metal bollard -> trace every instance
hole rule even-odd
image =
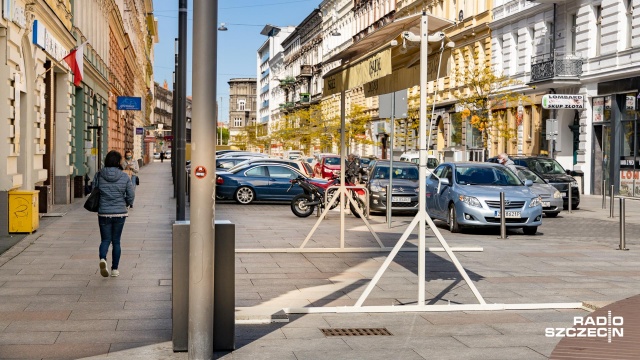
[[[504,192],[500,192],[500,238],[498,239],[507,239],[506,224],[505,198],[505,194]]]
[[[572,188],[571,183],[569,183],[568,188],[568,193],[567,191],[568,197],[568,212],[571,213],[572,213]]]
[[[602,185],[601,194],[602,192],[602,209],[606,209],[606,180],[603,180]]]
[[[610,218],[614,218],[615,216],[614,195],[614,185],[611,185],[610,190],[609,197],[610,195]]]
[[[618,250],[628,250],[626,247],[626,243],[625,222],[625,200],[624,196],[619,198],[620,214],[620,242]]]
[[[386,205],[386,221],[388,225],[388,228],[391,228],[392,224],[391,225],[392,219],[392,210],[391,212],[392,206],[392,194],[391,189],[389,185],[387,185],[386,188],[386,194],[387,198]]]

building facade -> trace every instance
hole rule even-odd
[[[167,82],[166,81],[161,85],[155,82],[154,87],[154,91],[155,103],[152,123],[155,124],[156,130],[156,142],[154,151],[159,152],[168,150],[170,147],[170,143],[172,130],[173,112],[173,91],[169,90]],[[189,104],[191,99],[186,99]],[[189,121],[187,125],[191,125]]]
[[[247,138],[256,138],[260,136],[260,132],[257,120],[257,78],[231,78],[228,83],[230,87],[229,106],[229,123],[230,137],[229,144],[239,146],[246,146]],[[255,150],[260,150],[264,151],[264,149],[252,149]]]

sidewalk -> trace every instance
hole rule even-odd
[[[98,271],[98,249],[100,238],[96,215],[84,210],[82,198],[66,208],[67,214],[61,218],[46,218],[38,232],[28,236],[0,257],[0,359],[25,358],[80,358],[97,355],[131,358],[122,352],[133,347],[142,358],[149,359],[147,346],[157,344],[169,354],[171,335],[171,226],[175,215],[175,207],[172,197],[170,167],[168,163],[154,163],[142,168],[140,173],[141,185],[137,187],[135,204],[125,225],[122,241],[120,278],[103,278]]]
[[[98,271],[99,233],[96,216],[82,209],[82,200],[70,206],[64,218],[46,218],[46,224],[0,257],[0,359],[188,359],[188,354],[171,352],[171,227],[175,214],[169,162],[156,162],[141,169],[135,204],[123,233],[123,252],[119,278],[102,278]],[[544,337],[546,327],[571,327],[574,316],[587,316],[586,309],[479,312],[327,314],[290,315],[279,323],[255,324],[281,314],[284,307],[352,306],[387,256],[387,252],[361,253],[241,253],[236,253],[236,317],[236,352],[215,354],[222,359],[386,359],[546,359],[561,339]],[[537,236],[525,236],[519,231],[510,231],[508,240],[499,240],[494,230],[452,234],[440,227],[450,246],[482,246],[483,252],[456,254],[487,303],[584,302],[594,308],[638,294],[640,286],[640,224],[633,219],[627,223],[628,252],[617,251],[617,219],[607,219],[596,197],[585,197],[579,211],[544,220]],[[216,218],[236,223],[236,249],[298,247],[318,219],[313,216],[303,219],[295,217],[287,204],[261,204],[242,206],[227,201],[216,204]],[[364,305],[398,305],[415,303],[417,296],[417,253],[399,253]],[[426,286],[428,304],[474,304],[478,302],[444,253],[427,253]],[[337,247],[339,243],[339,216],[334,212],[320,226],[307,247]],[[385,245],[393,246],[412,218],[408,216],[395,216],[390,230],[381,215],[370,220]],[[361,220],[346,215],[346,247],[371,246],[377,244]],[[326,328],[386,328],[392,336],[325,336],[320,330]],[[640,215],[640,201],[628,202],[628,218]],[[432,233],[427,231],[427,246],[438,245]],[[415,230],[407,246],[415,246],[417,237]]]

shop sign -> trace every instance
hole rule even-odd
[[[40,21],[34,19],[33,26],[33,33],[32,42],[41,48],[47,53],[54,59],[59,60],[63,58],[67,55],[69,51],[52,35]]]
[[[628,110],[635,110],[636,108],[636,97],[633,95],[627,95],[626,98],[625,105],[625,109]]]
[[[605,101],[603,97],[596,97],[598,98],[593,98],[593,122],[602,122],[604,118],[604,111]]]
[[[26,26],[27,21],[26,19],[25,8],[20,6],[17,3],[13,8],[13,12],[10,20],[14,22],[16,24],[21,28],[25,28]]]
[[[144,128],[140,127],[137,127],[136,130],[136,135],[144,135]]]
[[[584,99],[583,95],[574,95],[552,94],[545,94],[542,99],[542,107],[545,109],[584,109]]]
[[[640,193],[640,189],[634,189],[634,181],[636,184],[636,186],[640,185],[640,170],[620,170],[620,194],[628,196]]]
[[[120,110],[141,110],[141,97],[134,97],[118,96],[117,99],[117,109]]]
[[[6,21],[11,21],[11,10],[12,0],[3,0],[3,10],[2,8],[3,15],[3,19],[8,20]]]

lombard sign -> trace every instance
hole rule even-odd
[[[576,95],[554,94],[545,94],[542,99],[542,107],[545,109],[584,109],[584,95]]]
[[[59,60],[63,58],[68,54],[68,50],[64,48],[60,42],[52,35],[40,21],[34,19],[33,26],[33,35],[32,40],[33,44],[37,45],[50,55],[53,59]]]
[[[142,100],[141,102],[141,97],[129,97],[119,96],[117,99],[117,110],[141,110]]]

